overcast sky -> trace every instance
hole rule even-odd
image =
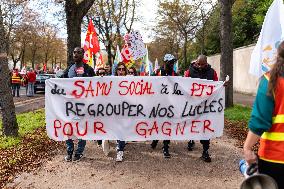
[[[132,25],[134,30],[139,30],[142,36],[145,43],[152,41],[154,34],[152,28],[155,26],[157,13],[158,5],[158,1],[154,0],[140,0],[141,6],[136,10],[136,14],[140,17],[142,18],[140,22],[136,22]],[[63,20],[59,21],[60,20],[55,19],[53,14],[63,9],[63,7],[57,6],[52,5],[52,3],[47,3],[51,1],[52,0],[32,0],[31,5],[31,6],[34,10],[38,10],[39,8],[40,2],[44,2],[48,7],[45,7],[44,10],[39,11],[43,18],[56,25],[60,28],[60,37],[65,38],[67,38],[66,29],[64,26],[65,24]],[[82,33],[82,43],[84,43],[85,33]],[[212,0],[212,2],[216,2],[218,0]],[[82,30],[86,30],[86,28],[82,28]]]

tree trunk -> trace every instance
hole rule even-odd
[[[81,21],[77,20],[79,19],[75,17],[77,16],[75,16],[72,18],[67,19],[67,31],[68,35],[67,40],[67,65],[71,64],[71,63],[73,59],[73,51],[75,47],[81,47]]]
[[[185,40],[183,48],[183,52],[184,60],[184,65],[187,65],[187,43],[188,41],[187,36],[185,36]]]
[[[231,32],[232,24],[232,10],[233,0],[219,0],[220,5],[221,9],[220,16],[220,32],[221,30],[220,37],[221,51],[221,55],[220,64],[221,62],[220,76],[221,80],[225,80],[226,75],[229,75],[230,79],[230,84],[226,87],[225,100],[225,107],[229,107],[233,106],[233,53],[232,34],[232,30]]]
[[[24,43],[23,45],[22,54],[20,66],[20,68],[21,70],[24,64],[25,66],[25,48],[26,44]]]
[[[108,63],[111,68],[112,66],[112,58],[111,45],[112,47],[111,41],[110,41],[107,47],[108,57]]]
[[[15,112],[15,108],[11,91],[10,76],[10,72],[8,67],[7,50],[7,46],[8,42],[6,38],[5,37],[5,31],[3,23],[3,19],[2,15],[1,6],[0,7],[0,36],[2,36],[2,38],[0,41],[0,94],[0,108],[2,112],[2,117],[3,135],[8,136],[18,136],[18,125]]]
[[[32,49],[32,69],[35,69],[35,59],[36,53],[36,49]]]
[[[65,11],[66,15],[67,33],[67,63],[68,67],[72,62],[73,58],[73,51],[75,47],[81,47],[81,25],[83,17],[84,17],[90,8],[93,4],[95,0],[84,0],[77,4],[75,0],[65,0]]]

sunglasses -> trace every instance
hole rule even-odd
[[[78,53],[79,54],[83,54],[83,52],[81,51],[73,51],[74,54]]]
[[[129,72],[129,74],[134,75],[134,72]]]
[[[125,71],[125,68],[119,68],[116,70],[121,71]]]

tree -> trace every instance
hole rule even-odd
[[[6,32],[7,45],[8,43],[6,50],[7,50],[7,54],[9,54],[10,46],[12,40],[11,39],[13,33],[22,21],[24,9],[25,9],[27,4],[27,0],[2,0],[0,4],[1,6],[2,4],[2,10],[3,24]]]
[[[122,44],[123,35],[131,31],[132,30],[133,22],[137,20],[135,12],[136,9],[139,4],[137,0],[98,0],[89,12],[88,19],[86,20],[92,19],[95,25],[99,32],[99,40],[103,42],[106,48],[108,55],[108,63],[111,67],[112,63],[112,59],[114,58],[113,50],[115,50],[117,45],[121,48]],[[94,17],[91,15],[97,15]]]
[[[67,65],[68,63],[69,65],[73,58],[72,57],[74,48],[78,46],[81,46],[81,26],[83,18],[91,7],[95,1],[96,0],[83,0],[79,3],[76,2],[76,0],[65,0],[65,11],[66,15],[67,35],[68,33],[67,40]]]
[[[235,0],[219,0],[221,10],[220,13],[220,32],[221,30],[220,36],[221,52],[220,65],[221,67],[220,72],[221,80],[225,80],[226,75],[229,75],[230,79],[230,85],[226,86],[225,103],[226,107],[230,107],[233,106],[233,53],[232,32],[232,8],[234,1]]]
[[[197,10],[201,3],[195,4],[190,4],[187,2],[182,2],[179,0],[175,0],[172,2],[167,1],[165,2],[160,2],[159,5],[158,15],[160,16],[160,23],[163,23],[164,27],[163,29],[167,27],[173,29],[179,33],[183,41],[183,56],[184,62],[182,63],[186,64],[187,62],[187,49],[188,41],[192,40],[194,37],[200,21],[197,14]]]
[[[2,38],[0,41],[0,89],[1,87],[0,94],[0,107],[2,111],[2,118],[3,134],[6,136],[18,136],[18,125],[15,112],[15,108],[11,91],[10,78],[10,74],[8,66],[7,50],[8,46],[8,41],[6,37],[7,36],[4,27],[2,14],[1,5],[0,6],[0,36],[2,36]]]

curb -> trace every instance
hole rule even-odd
[[[18,102],[14,103],[15,106],[24,104],[29,103],[30,103],[38,101],[43,100],[46,98],[44,97],[38,97],[40,98],[36,98],[28,100]]]

